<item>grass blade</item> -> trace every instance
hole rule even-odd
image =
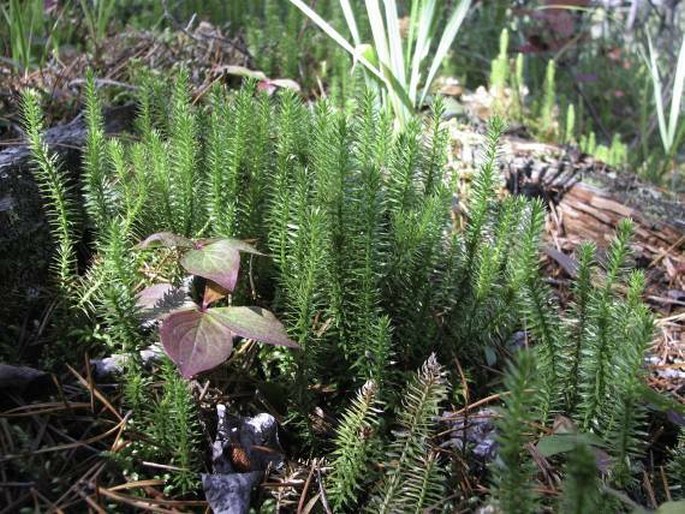
[[[680,110],[684,84],[685,82],[685,37],[684,37],[680,48],[673,88],[669,120],[668,133],[671,145],[673,144],[677,130],[678,120],[680,116]]]
[[[384,0],[387,28],[387,34],[389,45],[389,50],[390,64],[394,75],[406,91],[406,76],[401,36],[400,34],[399,21],[397,13],[397,6],[395,0]]]
[[[671,144],[666,124],[662,96],[662,90],[656,56],[651,39],[651,35],[647,34],[649,54],[649,61],[647,62],[651,77],[654,89],[654,96],[656,111],[660,133],[665,152],[668,154],[670,150]]]
[[[384,19],[381,13],[378,0],[365,0],[369,21],[371,28],[374,41],[374,47],[378,57],[379,63],[391,68],[390,56],[389,52]]]
[[[349,0],[340,0],[340,4],[355,47],[357,47],[362,44],[356,21],[355,15]]]
[[[305,3],[301,0],[288,0],[295,6],[340,46],[359,62],[378,80],[386,84],[388,84],[382,73],[365,58],[356,51],[354,46],[347,41],[343,36]]]
[[[421,9],[418,20],[418,33],[416,39],[416,43],[411,64],[409,90],[409,96],[415,106],[417,102],[417,97],[418,85],[421,78],[421,63],[429,51],[432,39],[431,29],[435,12],[436,2],[435,0],[422,1]]]
[[[374,46],[379,63],[379,67],[384,77],[387,87],[388,99],[392,105],[393,110],[399,119],[401,124],[404,125],[407,115],[406,109],[403,104],[401,97],[404,85],[398,78],[392,64],[388,42],[388,35],[378,0],[365,0],[369,22],[371,28],[374,41]]]
[[[409,27],[407,39],[407,43],[405,49],[405,62],[409,63],[411,59],[413,43],[414,43],[416,35],[416,28],[420,26],[417,24],[419,11],[419,7],[422,7],[426,0],[415,0],[411,2],[411,9],[409,21]]]
[[[442,36],[426,79],[426,82],[420,100],[416,106],[422,105],[428,92],[430,86],[441,64],[453,42],[463,22],[471,4],[471,0],[461,0],[459,4],[450,17]]]

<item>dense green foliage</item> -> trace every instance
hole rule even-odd
[[[371,512],[419,512],[441,502],[449,480],[446,462],[436,444],[439,414],[449,396],[450,382],[459,379],[437,364],[459,360],[477,390],[486,392],[492,377],[483,365],[487,357],[496,363],[511,354],[513,332],[524,329],[533,349],[519,352],[504,379],[502,418],[498,420],[499,458],[490,468],[493,498],[506,512],[534,512],[539,505],[556,505],[537,491],[538,470],[529,449],[557,413],[572,417],[581,432],[595,434],[612,459],[601,481],[583,450],[568,460],[563,510],[576,512],[599,497],[599,486],[632,488],[643,452],[645,413],[641,382],[643,356],[652,334],[652,317],[641,301],[644,274],[626,272],[631,222],[621,222],[601,272],[592,245],[580,246],[573,305],[563,314],[538,270],[538,249],[545,218],[544,203],[517,198],[501,199],[496,147],[505,126],[497,117],[490,123],[482,161],[467,198],[458,199],[469,207],[466,228],[457,230],[451,218],[453,171],[446,166],[446,135],[440,101],[425,122],[415,118],[399,131],[371,93],[361,94],[351,113],[324,100],[310,106],[290,91],[270,98],[251,82],[235,93],[216,87],[205,104],[192,102],[185,70],[179,70],[177,82],[170,87],[149,76],[142,85],[137,140],[104,139],[99,102],[91,75],[86,88],[88,135],[81,189],[72,187],[42,143],[39,107],[30,92],[25,97],[26,128],[57,249],[56,280],[67,293],[60,298],[68,308],[79,308],[109,347],[128,354],[125,400],[133,409],[133,426],[156,443],[139,442],[116,458],[129,474],[148,453],[181,469],[172,480],[182,492],[191,488],[199,468],[196,408],[187,385],[167,362],[150,377],[138,364],[137,352],[155,336],[143,329],[137,316],[136,293],[161,277],[178,284],[185,276],[168,249],[152,256],[138,251],[135,243],[150,233],[173,231],[193,238],[232,237],[247,240],[272,258],[253,263],[249,284],[242,281],[233,296],[275,310],[301,350],[261,349],[254,364],[265,380],[287,388],[288,427],[297,437],[296,447],[317,456],[332,447],[331,471],[326,480],[332,503],[342,511],[365,507]],[[337,413],[347,408],[333,442],[320,437],[310,419],[322,405]],[[73,244],[85,229],[93,233],[93,257],[85,274],[74,268]],[[74,216],[72,205],[80,196],[87,217]],[[350,407],[346,392],[366,384]],[[161,379],[163,389],[148,390],[146,382]]]
[[[536,412],[539,408],[540,400],[537,396],[536,380],[537,372],[534,357],[529,353],[519,353],[517,362],[509,368],[504,383],[508,395],[504,400],[505,412],[498,424],[500,449],[500,461],[495,463],[494,471],[496,491],[495,497],[504,512],[532,513],[538,509],[539,495],[533,491],[535,469],[529,455],[527,445],[534,441],[533,423],[538,417]]]

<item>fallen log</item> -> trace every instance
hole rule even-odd
[[[644,182],[631,172],[614,170],[589,156],[570,149],[541,144],[508,140],[502,162],[502,166],[508,188],[512,193],[542,196],[552,208],[552,215],[556,237],[565,237],[574,243],[584,240],[592,240],[603,247],[612,239],[616,226],[621,219],[632,218],[636,224],[632,243],[641,256],[651,261],[668,254],[679,263],[685,265],[685,257],[682,252],[685,242],[685,205],[683,196]]]
[[[572,277],[576,260],[568,257],[582,240],[590,240],[605,248],[613,236],[618,222],[624,218],[633,218],[635,226],[631,244],[637,265],[645,270],[647,279],[646,301],[658,315],[657,328],[647,363],[649,371],[648,384],[682,402],[685,389],[685,324],[683,295],[685,291],[685,204],[683,196],[641,181],[635,174],[610,169],[606,165],[576,151],[547,145],[509,140],[501,162],[507,185],[512,193],[533,194],[545,198],[550,208],[545,250],[547,254]]]
[[[631,241],[633,252],[639,266],[650,268],[650,283],[658,283],[661,289],[685,290],[685,195],[672,192],[648,183],[626,170],[615,170],[574,148],[536,142],[507,134],[502,138],[499,162],[503,181],[510,194],[542,198],[549,207],[546,240],[547,249],[554,249],[555,255],[570,254],[581,241],[593,241],[602,249],[612,240],[619,220],[632,217],[636,226]],[[473,175],[481,161],[480,154],[486,143],[484,126],[478,131],[450,120],[447,126],[450,133],[452,145],[452,167],[464,180],[459,181],[458,196],[468,198],[469,177]]]

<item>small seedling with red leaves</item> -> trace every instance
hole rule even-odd
[[[240,253],[263,255],[252,246],[240,240],[225,238],[194,241],[168,232],[152,234],[138,245],[141,249],[160,247],[175,248],[183,252],[179,263],[186,271],[206,280],[201,303],[183,306],[164,315],[160,328],[160,339],[165,352],[178,367],[182,375],[187,378],[212,369],[224,362],[232,353],[234,337],[238,336],[274,345],[298,348],[297,344],[288,337],[284,327],[270,311],[259,307],[235,306],[211,307],[211,304],[233,292],[237,283],[240,265]],[[142,291],[139,296],[146,304],[157,303],[150,296],[158,297],[161,302],[168,293],[172,285],[165,287],[155,284]]]

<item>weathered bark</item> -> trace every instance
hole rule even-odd
[[[590,239],[604,246],[613,236],[615,227],[622,218],[631,218],[635,221],[634,245],[650,260],[666,252],[671,253],[677,258],[685,242],[685,207],[682,196],[667,191],[642,181],[632,173],[613,170],[588,156],[549,145],[512,141],[507,142],[507,150],[502,160],[508,187],[514,193],[543,196],[554,209],[553,216],[558,234],[575,241]]]
[[[80,115],[67,124],[53,127],[46,130],[45,140],[51,150],[60,154],[63,159],[70,160],[72,152],[79,152],[85,141],[86,135],[86,129],[84,116]],[[19,144],[0,151],[0,178],[7,178],[27,167],[30,157],[29,150],[25,144]],[[130,129],[135,118],[135,106],[131,104],[108,109],[104,114],[106,134],[115,134]]]

